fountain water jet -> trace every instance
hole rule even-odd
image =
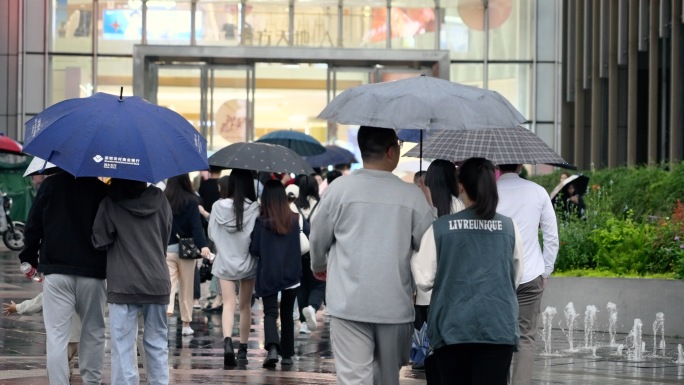
[[[612,303],[613,302],[608,302],[606,306],[607,310],[609,314],[609,327],[608,329],[610,337],[610,347],[616,346],[616,326],[618,313],[616,304]]]
[[[635,319],[633,328],[628,335],[627,338],[632,338],[632,350],[629,354],[628,360],[632,361],[639,361],[642,359],[642,355],[644,346],[642,343],[642,323],[640,319]]]
[[[675,362],[679,364],[684,364],[684,352],[682,346],[682,344],[678,344],[678,360]]]
[[[590,349],[594,346],[593,335],[593,331],[594,325],[596,318],[596,314],[598,311],[595,305],[587,305],[585,312],[584,324],[585,334],[585,347]]]
[[[568,341],[569,345],[569,351],[575,351],[574,346],[573,336],[574,332],[575,320],[578,315],[575,310],[573,302],[569,302],[566,306],[564,310],[564,314],[566,319],[566,325],[568,329],[567,334]]]
[[[552,354],[552,323],[553,319],[557,313],[556,307],[547,307],[542,314],[543,320],[543,326],[542,337],[545,343],[545,354]]]
[[[655,356],[659,348],[662,352],[663,356],[665,355],[665,338],[664,313],[658,312],[656,315],[656,319],[653,324],[653,350]],[[658,346],[657,341],[658,335],[658,331],[660,331],[661,337],[660,343]]]

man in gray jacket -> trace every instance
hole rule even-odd
[[[418,249],[423,234],[436,217],[420,189],[413,185],[402,181],[391,173],[397,167],[401,145],[394,130],[362,126],[358,133],[358,141],[362,156],[364,167],[330,185],[322,199],[312,221],[310,238],[312,271],[318,279],[327,279],[326,305],[331,318],[331,338],[339,384],[366,384],[399,385],[399,367],[408,363],[414,315],[413,302],[413,287],[410,263],[412,251]]]

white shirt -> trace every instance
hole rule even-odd
[[[497,212],[512,218],[520,231],[523,241],[524,251],[523,276],[520,282],[521,284],[529,282],[541,275],[546,278],[553,272],[555,262],[559,246],[557,222],[555,212],[548,194],[544,188],[533,182],[520,178],[516,173],[504,173],[497,182],[499,197]],[[541,227],[543,239],[543,253],[539,243],[538,232]]]

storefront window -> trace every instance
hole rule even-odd
[[[458,83],[483,88],[483,81],[484,77],[483,73],[484,65],[482,64],[458,63],[452,63],[450,71],[450,81]]]
[[[132,75],[133,61],[131,58],[109,57],[98,56],[97,88],[96,92],[103,92],[118,95],[122,86],[124,96],[132,96],[133,92],[133,79]]]
[[[99,2],[98,23],[98,52],[108,54],[126,54],[130,55],[133,51],[133,45],[142,43],[142,1],[114,0],[108,0],[110,1]]]
[[[202,31],[197,38],[197,44],[210,45],[235,46],[240,43],[241,26],[240,23],[240,10],[242,6],[239,0],[202,0],[197,3],[196,13],[201,15],[201,19],[204,25],[196,27]]]
[[[299,46],[322,47],[336,47],[338,44],[338,0],[320,0],[315,2],[299,0],[295,2],[294,17],[294,45]]]
[[[452,60],[483,60],[485,56],[484,49],[485,34],[483,28],[478,28],[478,24],[472,22],[478,18],[478,15],[472,16],[465,7],[469,4],[463,1],[453,0],[442,0],[440,3],[442,8],[443,18],[441,29],[440,49],[450,50]],[[481,12],[480,17],[484,17]],[[476,1],[480,4],[480,0]]]
[[[342,45],[346,48],[378,48],[382,49],[386,48],[386,38],[387,40],[386,26],[387,2],[383,0],[345,0],[343,3],[343,40]]]
[[[247,3],[245,11],[245,21],[242,40],[242,44],[246,45],[263,46],[289,46],[289,1],[279,0],[264,1],[256,0],[252,0]]]
[[[56,56],[51,56],[50,65],[50,97],[49,104],[51,105],[64,100],[74,98],[87,97],[93,94],[92,73],[92,57],[66,56]]]
[[[434,1],[430,0],[404,0],[402,1],[393,1],[391,11],[391,47],[395,49],[434,49],[435,45],[437,21],[434,6]],[[386,25],[386,14],[383,16],[381,11],[378,16],[382,19],[382,25]]]
[[[490,64],[488,67],[488,89],[497,91],[509,100],[525,118],[532,120],[530,105],[531,77],[531,64]]]
[[[492,60],[528,60],[532,59],[532,47],[534,28],[534,0],[519,0],[515,1],[490,1],[490,9],[489,58]]]
[[[191,40],[192,17],[191,16],[191,0],[163,1],[155,1],[147,0],[146,35],[148,44],[189,45]],[[195,37],[202,36],[203,32],[204,24],[203,20],[204,14],[200,12],[196,12],[195,17]]]
[[[92,37],[93,19],[94,21],[92,0],[54,0],[51,15],[50,35],[51,37],[50,51],[55,52],[84,53],[88,53],[92,52]]]

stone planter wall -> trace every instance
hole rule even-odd
[[[543,296],[541,311],[545,310],[547,306],[556,307],[557,313],[553,320],[553,329],[565,328],[564,309],[569,302],[573,302],[574,308],[579,315],[576,320],[576,329],[584,330],[584,316],[587,305],[594,305],[599,310],[593,330],[607,332],[609,323],[606,306],[609,301],[617,305],[618,316],[616,325],[618,333],[628,333],[633,327],[635,318],[641,319],[643,326],[642,331],[644,335],[653,334],[653,324],[659,311],[664,313],[666,335],[684,337],[684,281],[680,280],[604,278],[559,277],[551,277]],[[540,316],[540,329],[542,324]]]

